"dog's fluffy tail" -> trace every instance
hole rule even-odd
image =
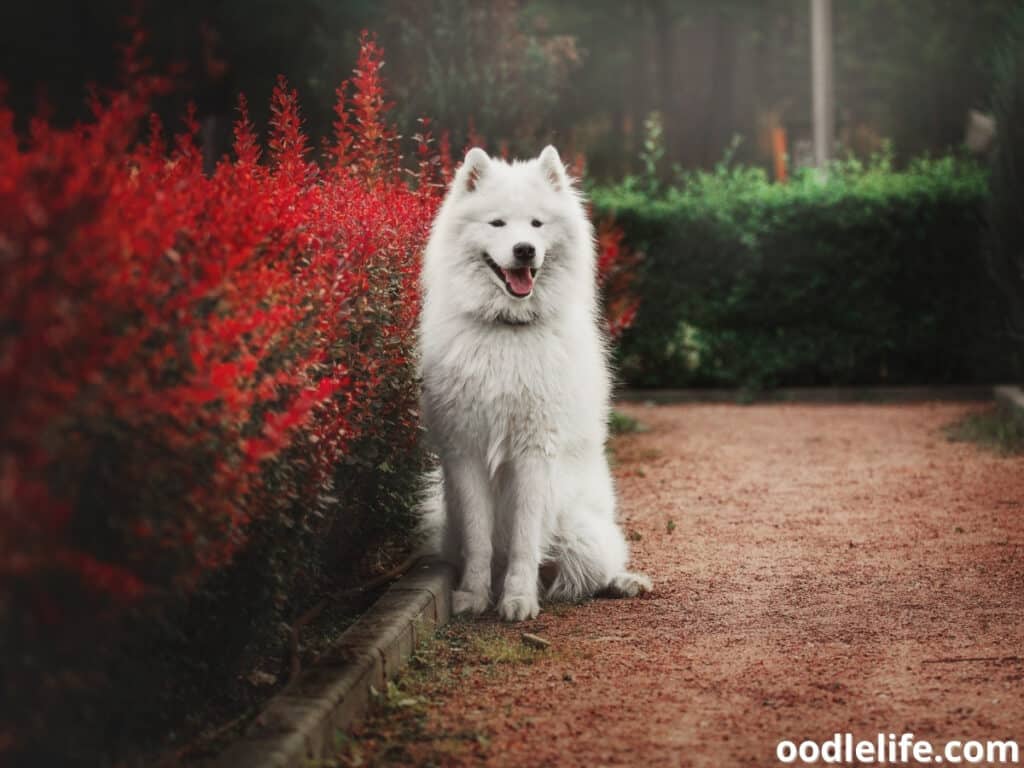
[[[424,473],[422,480],[421,500],[419,506],[418,538],[420,542],[417,553],[422,556],[443,556],[443,535],[445,524],[445,513],[442,482],[442,475],[439,467]]]

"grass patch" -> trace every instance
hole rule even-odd
[[[629,415],[613,409],[609,418],[609,430],[612,435],[615,436],[646,431],[646,427],[641,422]]]
[[[507,632],[499,631],[492,627],[486,627],[483,631],[472,638],[471,646],[473,654],[477,657],[480,663],[489,664],[532,664],[542,655],[547,651],[536,649],[523,643],[518,635],[511,635]]]
[[[521,630],[483,621],[455,618],[445,627],[425,639],[399,677],[374,697],[374,705],[368,718],[348,732],[339,731],[336,735],[335,756],[318,764],[324,768],[342,766],[383,766],[481,764],[488,759],[491,735],[487,728],[468,720],[446,723],[443,717],[446,700],[489,680],[517,674],[517,669],[553,652],[529,647],[521,641]]]
[[[614,468],[618,463],[615,438],[626,435],[647,432],[649,428],[634,417],[617,410],[612,410],[608,423],[610,438],[605,445],[605,453],[610,466]]]
[[[978,412],[969,414],[962,419],[945,427],[945,433],[948,439],[954,442],[972,442],[1004,455],[1018,455],[1024,453],[1024,417],[1014,410],[1003,406],[997,406]]]

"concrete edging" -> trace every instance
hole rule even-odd
[[[1013,411],[1020,416],[1024,417],[1024,389],[1017,386],[1004,385],[994,387],[994,396],[997,402]]]
[[[926,402],[930,401],[961,402],[992,400],[993,392],[991,385],[981,386],[917,387],[888,386],[868,387],[788,387],[754,392],[737,389],[625,389],[615,393],[615,401],[663,404],[684,403],[794,403],[813,404]]]
[[[207,764],[213,768],[303,768],[313,761],[330,756],[335,746],[335,734],[365,714],[369,708],[371,686],[381,692],[406,664],[422,638],[450,620],[454,568],[433,558],[421,561],[391,586],[338,640],[316,665],[303,671],[290,689],[273,697],[241,738]]]

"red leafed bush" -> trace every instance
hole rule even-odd
[[[0,296],[2,419],[0,574],[29,586],[49,574],[71,571],[84,589],[131,600],[151,589],[186,588],[230,559],[244,541],[247,523],[295,501],[322,505],[331,494],[332,470],[356,439],[382,419],[379,387],[407,366],[416,312],[416,259],[427,232],[438,196],[409,188],[399,177],[394,130],[386,126],[379,78],[380,50],[365,38],[350,101],[341,90],[333,166],[323,172],[311,159],[293,91],[281,80],[274,91],[267,163],[263,162],[242,101],[235,131],[235,160],[221,162],[211,177],[203,175],[193,118],[168,151],[156,121],[146,142],[137,141],[140,120],[160,80],[137,76],[130,87],[94,105],[94,122],[71,131],[57,131],[38,120],[25,143],[14,136],[10,111],[0,111],[0,254],[5,275]],[[288,483],[272,482],[276,462],[290,464]],[[87,509],[99,490],[110,495],[100,511]],[[415,415],[399,415],[410,439],[414,437]],[[304,450],[300,463],[289,452],[300,441]]]
[[[416,391],[410,363],[417,309],[418,256],[438,202],[438,186],[406,183],[380,82],[381,50],[365,35],[354,80],[339,90],[337,132],[323,168],[315,162],[303,132],[295,92],[281,79],[275,90],[265,158],[241,100],[232,159],[223,159],[210,177],[203,173],[195,119],[188,115],[185,131],[168,142],[155,118],[146,123],[149,100],[168,85],[135,67],[140,34],[127,55],[128,85],[94,100],[92,121],[68,131],[35,120],[27,137],[15,135],[13,114],[0,105],[0,416],[0,610],[5,658],[30,652],[48,660],[45,684],[24,668],[6,683],[63,701],[69,678],[54,662],[58,657],[87,656],[90,633],[102,640],[104,621],[191,591],[241,553],[254,528],[331,531],[340,516],[357,514],[375,501],[341,496],[354,490],[338,486],[339,468],[386,465],[389,456],[372,454],[383,443],[393,456],[416,449]],[[285,575],[312,565],[297,558],[280,566]],[[0,726],[0,745],[13,737]],[[32,717],[31,696],[22,707]]]
[[[608,332],[612,340],[616,340],[632,325],[639,307],[639,298],[635,291],[635,282],[640,258],[640,254],[624,245],[624,231],[611,220],[605,219],[597,225],[598,253],[598,279],[604,301],[604,309]]]

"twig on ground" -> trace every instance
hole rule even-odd
[[[550,641],[535,634],[529,633],[522,633],[521,638],[522,642],[528,646],[540,650],[547,649],[551,645]]]
[[[1017,656],[983,656],[981,657],[948,657],[932,659],[926,659],[921,662],[925,664],[956,663],[975,662],[991,662],[1014,663],[1024,662],[1024,658]]]

